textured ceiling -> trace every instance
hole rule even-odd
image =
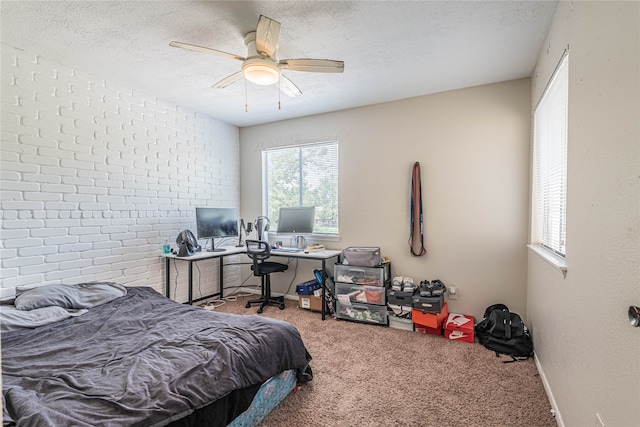
[[[530,76],[545,39],[557,2],[551,1],[257,1],[1,1],[1,42],[100,77],[108,82],[194,110],[240,127],[367,105]],[[239,70],[241,63],[232,59],[170,47],[168,42],[175,40],[246,56],[243,35],[255,29],[260,13],[282,23],[277,58],[314,58],[343,60],[346,69],[341,75],[283,71],[304,93],[296,98],[280,96],[281,106],[278,110],[278,91],[275,86],[262,87],[241,81],[223,89],[211,89],[212,84]],[[245,98],[249,111],[245,113]]]

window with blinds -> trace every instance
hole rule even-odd
[[[533,180],[534,186],[533,215],[534,223],[532,239],[532,244],[539,244],[556,254],[564,258],[566,245],[567,154],[568,126],[568,52],[565,52],[534,111],[533,138]]]
[[[263,151],[263,180],[265,187],[263,192],[266,215],[270,218],[271,230],[277,229],[277,221],[280,207],[316,206],[314,233],[331,234],[339,234],[338,209],[338,141],[333,141],[267,149]]]

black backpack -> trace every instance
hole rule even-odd
[[[476,325],[475,331],[480,343],[490,350],[495,351],[497,358],[502,354],[510,356],[512,360],[502,362],[507,363],[527,359],[533,355],[533,344],[527,328],[518,314],[510,312],[507,306],[503,304],[495,304],[488,307],[485,311],[483,320]]]

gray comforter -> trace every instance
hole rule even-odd
[[[175,303],[149,288],[129,288],[128,294],[111,302],[91,309],[84,315],[33,329],[2,333],[2,382],[5,423],[13,421],[19,426],[159,426],[164,425],[212,402],[233,390],[261,383],[280,372],[289,369],[297,369],[302,380],[310,359],[297,329],[288,323],[253,315],[244,316],[213,312],[199,308]]]

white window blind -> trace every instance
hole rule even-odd
[[[534,198],[534,227],[532,239],[534,244],[539,244],[560,256],[565,257],[566,237],[567,160],[568,120],[568,52],[565,52],[542,96],[534,111],[534,146],[533,150]]]
[[[277,230],[279,211],[281,207],[316,206],[316,218],[313,233],[338,234],[338,141],[332,141],[308,144],[268,149],[263,151],[263,168],[265,188],[263,192],[266,214],[270,219],[273,228]]]

